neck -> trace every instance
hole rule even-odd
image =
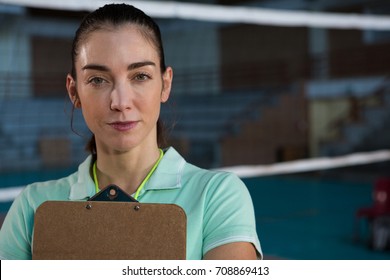
[[[135,193],[138,188],[159,158],[160,152],[157,146],[147,149],[135,149],[122,153],[110,153],[98,150],[98,156],[96,172],[100,190],[110,184],[115,184],[130,194]]]

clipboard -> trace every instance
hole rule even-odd
[[[134,202],[80,201],[46,201],[39,206],[35,215],[32,254],[33,260],[175,260],[181,260],[186,259],[186,214],[182,208],[173,204],[142,203]]]

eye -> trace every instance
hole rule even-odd
[[[151,78],[151,76],[145,73],[139,73],[135,75],[134,79],[138,81],[145,81]]]
[[[103,78],[99,77],[92,77],[92,78],[88,80],[88,83],[98,86],[104,84],[102,83],[106,82]]]

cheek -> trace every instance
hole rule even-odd
[[[82,96],[80,97],[81,103],[81,110],[85,120],[87,123],[89,125],[95,121],[97,121],[102,116],[105,111],[105,109],[106,105],[104,105],[104,101],[100,98],[92,97]]]
[[[82,113],[85,121],[88,127],[92,130],[93,122],[93,121],[97,119],[96,112],[92,109],[94,108],[89,108],[91,107],[87,105],[83,105],[82,108]]]
[[[99,92],[91,90],[88,86],[84,85],[81,85],[79,91],[78,89],[79,95],[79,97],[82,107],[86,110],[90,111],[97,107],[102,107],[107,100],[105,100],[107,95],[107,93],[103,92],[104,91]]]
[[[145,114],[150,118],[153,119],[158,118],[160,111],[161,102],[159,97],[155,96],[151,97],[153,98],[144,99],[139,101],[137,106],[141,112],[142,111]]]

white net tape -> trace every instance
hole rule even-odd
[[[267,165],[262,165],[223,167],[215,170],[231,172],[234,173],[240,177],[244,178],[283,174],[304,172],[329,169],[341,167],[345,167],[372,163],[386,161],[390,160],[390,150],[381,150],[379,151],[349,154],[349,155],[327,158],[317,158],[292,161]],[[0,189],[0,203],[11,201],[22,191],[24,187],[19,186],[17,187],[11,187]]]
[[[268,175],[273,175],[293,173],[306,172],[321,170],[358,165],[367,164],[390,160],[390,150],[380,150],[380,151],[357,153],[335,157],[326,157],[291,161],[267,165],[256,165],[250,166],[248,165],[242,166],[224,167],[217,170],[219,170],[231,172],[236,174],[240,177],[256,177]]]
[[[276,10],[254,7],[232,6],[213,5],[207,4],[183,3],[172,1],[163,2],[153,1],[121,1],[112,1],[120,3],[127,2],[141,9],[151,16],[158,18],[177,18],[189,20],[197,20],[213,22],[232,23],[241,23],[282,26],[289,26],[293,27],[300,26],[323,28],[352,29],[390,30],[390,16],[384,16],[316,12],[298,11]],[[80,11],[91,11],[107,3],[107,1],[97,0],[73,0],[63,1],[41,0],[0,0],[0,3],[18,5],[30,7]]]

